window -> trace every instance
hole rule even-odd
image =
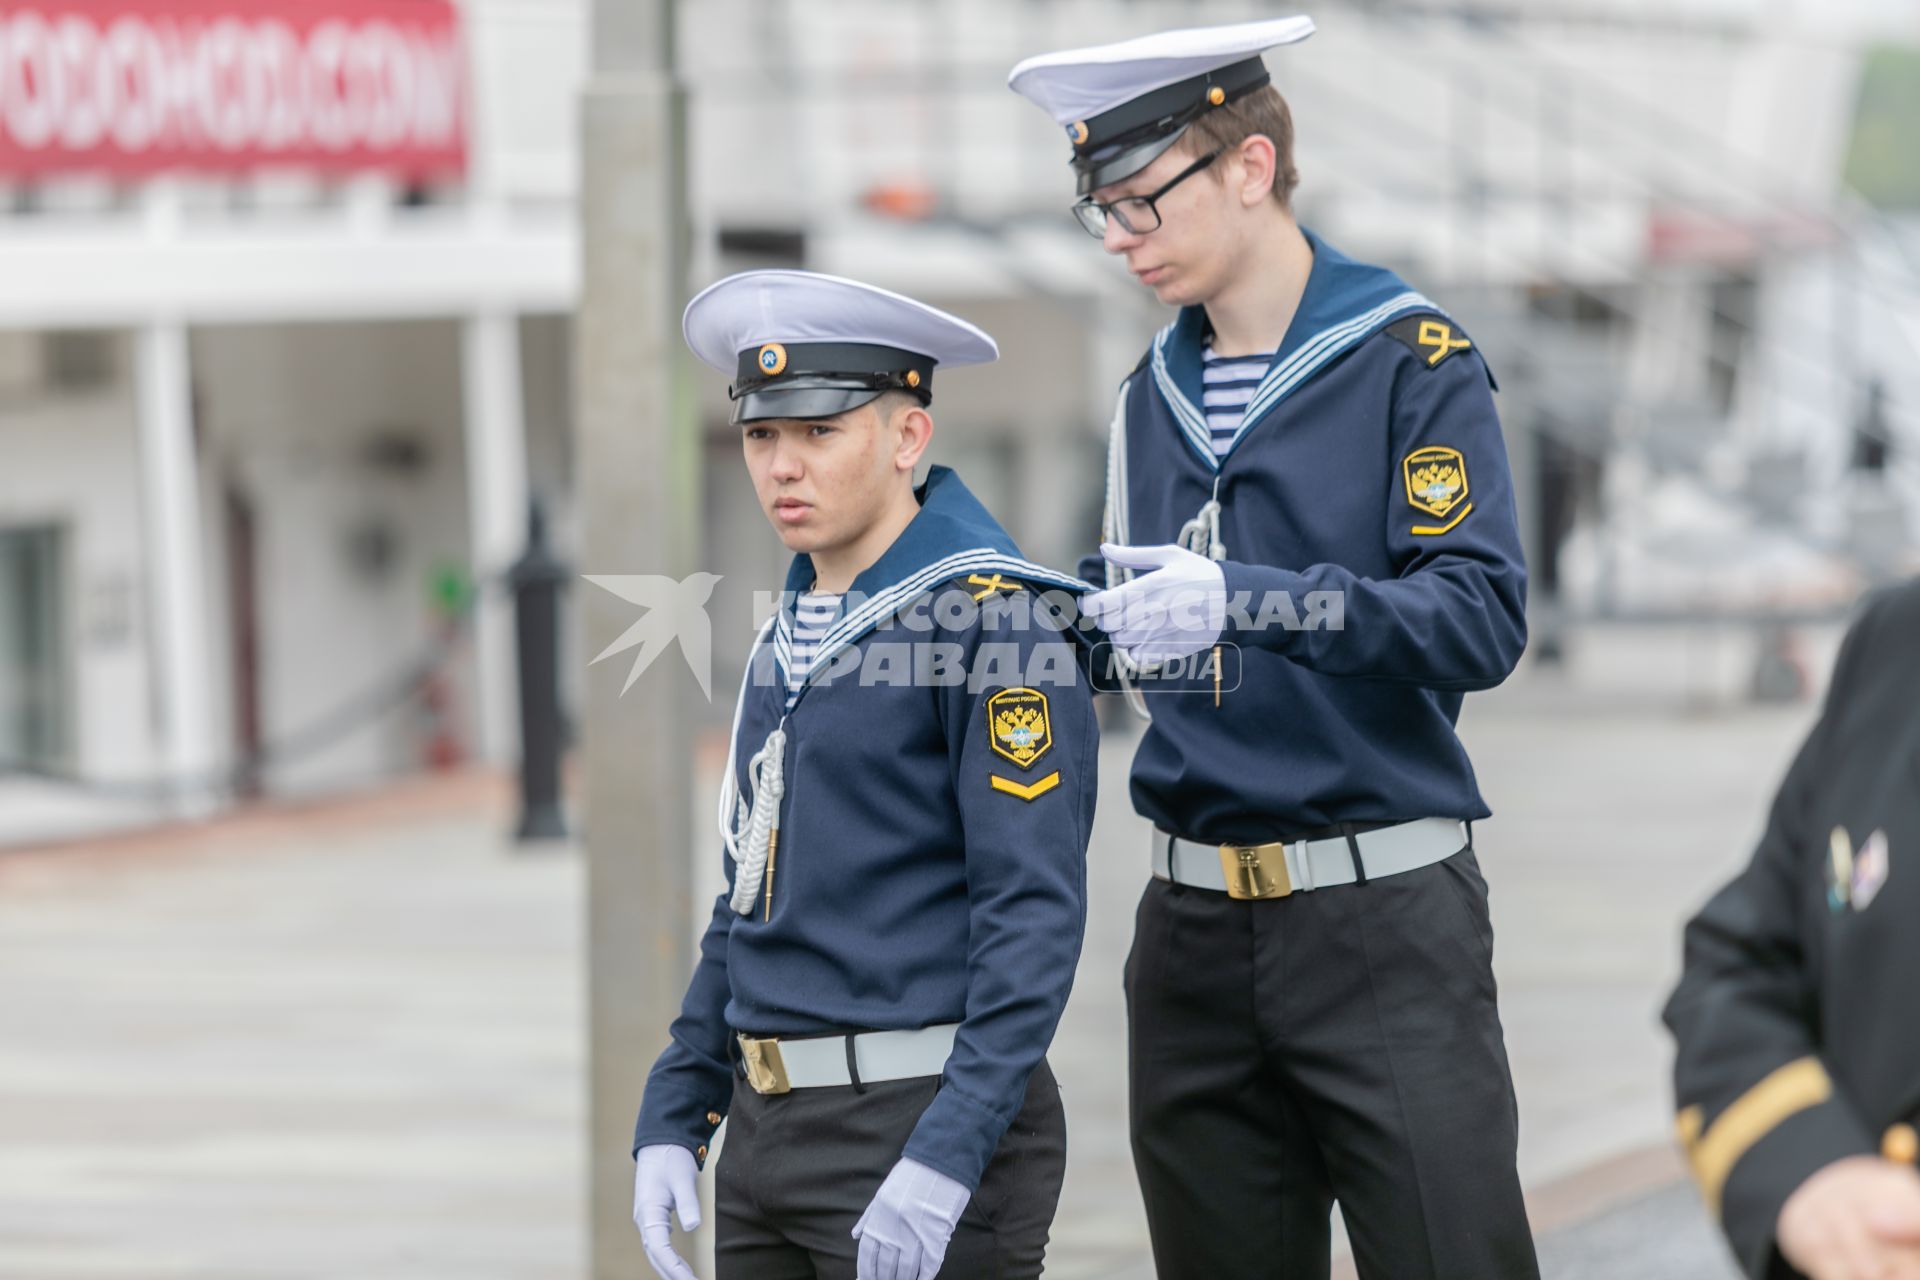
[[[61,530],[52,526],[0,529],[0,774],[18,765],[49,766],[64,762],[68,751],[69,689],[64,636],[64,591]]]

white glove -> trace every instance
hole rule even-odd
[[[1110,563],[1133,570],[1151,570],[1121,585],[1083,597],[1080,608],[1133,662],[1147,664],[1181,658],[1214,646],[1225,628],[1227,596],[1221,564],[1174,544],[1132,547],[1102,544],[1102,554]]]
[[[956,1180],[904,1156],[896,1163],[851,1233],[859,1242],[856,1280],[931,1280],[941,1268],[952,1235],[972,1193]]]
[[[698,1280],[691,1268],[673,1251],[670,1241],[669,1209],[677,1209],[682,1229],[691,1232],[701,1224],[701,1214],[697,1192],[697,1168],[694,1154],[679,1145],[665,1144],[644,1146],[637,1152],[633,1218],[641,1233],[647,1258],[662,1280]]]

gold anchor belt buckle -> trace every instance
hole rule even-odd
[[[754,1039],[741,1034],[738,1039],[749,1086],[762,1095],[785,1094],[791,1090],[778,1039]]]
[[[1286,859],[1284,841],[1257,845],[1223,844],[1219,846],[1227,893],[1232,899],[1245,901],[1273,899],[1289,896],[1293,889]]]

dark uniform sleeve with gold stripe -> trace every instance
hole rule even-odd
[[[1861,656],[1874,620],[1870,614],[1850,635],[1838,663],[1827,705],[1780,787],[1756,855],[1744,872],[1712,898],[1686,928],[1683,975],[1663,1014],[1677,1041],[1675,1080],[1679,1135],[1709,1209],[1716,1214],[1746,1274],[1764,1280],[1797,1275],[1779,1256],[1773,1242],[1780,1209],[1791,1193],[1813,1173],[1836,1160],[1876,1150],[1871,1130],[1833,1085],[1820,1036],[1820,996],[1816,975],[1826,836],[1816,829],[1812,811],[1838,726],[1861,689]]]

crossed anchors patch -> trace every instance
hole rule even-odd
[[[1463,455],[1459,450],[1444,446],[1427,446],[1408,454],[1402,464],[1407,501],[1414,509],[1449,522],[1440,527],[1417,525],[1411,529],[1415,535],[1428,535],[1446,532],[1459,523],[1471,509],[1468,480]]]
[[[987,713],[991,747],[994,752],[1023,769],[1029,768],[1052,747],[1048,699],[1044,694],[1029,688],[1015,688],[1001,691],[987,698]]]

